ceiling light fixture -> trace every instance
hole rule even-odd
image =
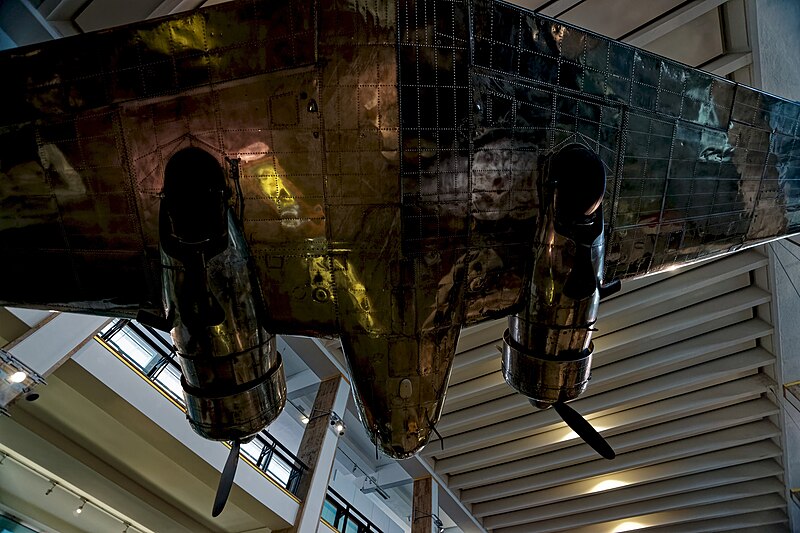
[[[619,533],[623,532],[632,531],[646,527],[646,525],[639,522],[633,521],[626,521],[621,523],[613,529],[613,533]]]
[[[8,414],[8,408],[19,396],[26,397],[32,395],[31,389],[38,384],[45,384],[44,379],[38,374],[6,350],[0,348],[0,413],[4,414]]]
[[[17,384],[18,383],[22,383],[27,377],[28,376],[26,372],[22,371],[18,371],[14,373],[9,376],[8,380],[9,382]]]
[[[630,484],[630,482],[620,480],[616,479],[607,479],[596,483],[588,493],[592,493],[606,491],[614,489],[625,486]]]
[[[47,496],[51,494],[57,485],[57,483],[55,482],[50,482],[52,483],[50,488],[45,492],[45,496]]]
[[[81,499],[81,504],[79,507],[75,509],[74,513],[75,515],[79,515],[82,513],[85,506],[87,502],[85,499]]]
[[[332,411],[323,411],[315,414],[316,411],[312,411],[312,415],[308,420],[309,422],[323,417],[329,415],[330,426],[332,426],[338,434],[340,436],[344,435],[346,430],[346,426],[342,419],[339,415]]]
[[[334,427],[335,430],[338,434],[340,436],[344,435],[346,427],[344,423],[340,417],[336,413],[332,412],[330,414],[330,425]]]
[[[300,420],[303,425],[307,425],[310,419],[303,408],[303,407],[298,405],[291,400],[287,398],[287,402],[297,411],[299,412],[300,416]]]

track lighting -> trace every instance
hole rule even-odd
[[[7,459],[10,459],[10,464],[15,468],[20,468],[40,478],[45,481],[50,485],[44,493],[45,497],[51,495],[57,488],[67,494],[77,499],[81,503],[71,513],[76,517],[80,517],[89,504],[93,511],[90,518],[94,518],[97,512],[107,515],[109,517],[118,521],[121,527],[124,527],[123,533],[133,533],[139,530],[132,524],[128,521],[127,517],[114,513],[113,509],[105,508],[100,504],[91,501],[87,496],[83,496],[70,486],[59,481],[51,478],[46,473],[39,470],[33,465],[16,457],[13,452],[6,453],[0,450],[0,465]],[[1,373],[0,375],[0,381],[4,380]]]

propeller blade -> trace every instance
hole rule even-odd
[[[567,404],[558,402],[552,405],[556,411],[572,430],[603,457],[610,460],[615,458],[615,452],[606,441],[591,425],[583,416]]]
[[[238,462],[240,446],[240,442],[237,440],[232,442],[231,449],[227,459],[222,473],[214,502],[212,513],[212,517],[216,517],[223,511],[232,487]]]

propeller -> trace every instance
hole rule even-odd
[[[217,517],[223,511],[231,490],[237,468],[240,448],[240,441],[235,439],[232,443],[230,452],[227,459],[220,479],[213,506],[212,517]]]
[[[615,458],[616,455],[614,451],[604,438],[599,434],[583,416],[567,404],[562,402],[558,402],[553,404],[554,409],[572,430],[603,457],[610,460]]]

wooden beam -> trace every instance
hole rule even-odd
[[[312,479],[314,470],[317,465],[322,444],[330,426],[330,414],[333,410],[341,377],[334,377],[320,382],[319,387],[314,403],[313,409],[305,428],[298,451],[297,457],[309,468],[302,476],[296,493],[301,500],[305,499]]]
[[[433,513],[432,506],[432,480],[430,476],[425,478],[415,479],[413,485],[413,499],[412,516],[411,533],[432,533],[432,517]]]

